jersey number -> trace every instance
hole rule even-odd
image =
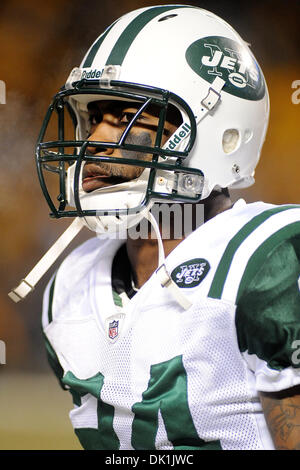
[[[142,395],[142,401],[133,405],[132,410],[134,416],[132,427],[131,445],[134,449],[139,450],[145,449],[149,450],[156,449],[155,443],[158,426],[158,420],[159,410],[163,419],[168,439],[172,444],[174,449],[181,450],[185,449],[204,450],[221,449],[219,441],[206,442],[199,438],[189,409],[187,395],[187,376],[182,361],[182,356],[177,356],[171,360],[150,366],[150,378],[147,389]],[[100,373],[86,380],[80,380],[69,371],[63,378],[64,383],[69,386],[75,404],[81,405],[81,397],[89,393],[98,399],[97,410],[98,428],[77,428],[75,431],[84,449],[99,450],[118,450],[121,445],[113,427],[114,407],[102,401],[100,397],[105,377]]]

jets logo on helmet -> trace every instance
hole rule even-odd
[[[195,72],[211,84],[217,75],[227,81],[224,87],[224,91],[239,97],[251,100],[258,100],[262,99],[265,93],[265,86],[261,71],[256,61],[244,45],[225,37],[210,36],[196,41],[190,45],[186,52],[186,58],[188,63]]]

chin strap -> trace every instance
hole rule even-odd
[[[20,283],[16,288],[11,291],[8,295],[14,302],[18,302],[23,299],[33,290],[35,286],[56,260],[65,249],[80,231],[84,225],[83,224],[81,219],[77,217],[62,235],[58,239],[54,244],[45,254],[41,259],[25,278]]]
[[[83,222],[78,216],[41,259],[24,279],[22,279],[19,285],[11,291],[8,295],[14,302],[18,302],[26,297],[35,287],[38,282],[53,264],[84,226]],[[159,267],[156,271],[161,286],[167,288],[178,303],[186,310],[192,306],[192,303],[183,294],[180,289],[172,279],[167,270],[165,264],[165,255],[161,236],[159,228],[155,218],[149,211],[145,216],[149,221],[153,227],[158,241],[159,256],[158,263]]]
[[[152,214],[149,211],[145,216],[151,224],[155,232],[158,243],[158,248],[159,252],[158,257],[158,267],[156,271],[156,274],[162,287],[167,288],[171,294],[180,305],[185,310],[189,309],[192,305],[188,298],[184,295],[180,289],[172,279],[166,268],[165,263],[165,256],[164,251],[163,244],[160,232],[159,227],[156,220]]]

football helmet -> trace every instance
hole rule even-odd
[[[99,233],[110,232],[136,224],[143,218],[154,202],[196,202],[207,198],[214,188],[240,188],[250,186],[254,180],[254,171],[259,158],[267,127],[269,112],[269,98],[264,76],[248,45],[229,24],[211,12],[189,5],[163,5],[138,9],[123,16],[106,29],[91,46],[79,67],[72,70],[64,86],[55,96],[49,108],[40,132],[36,149],[36,161],[41,186],[53,217],[80,217],[89,228]],[[117,100],[135,103],[136,110],[117,141],[88,141],[91,126],[88,113],[89,103],[107,100]],[[115,165],[133,165],[141,168],[140,177],[85,193],[82,186],[82,171],[87,162]],[[140,116],[154,106],[159,110],[155,142],[137,141],[129,137]],[[174,133],[162,144],[162,138],[166,116],[173,105],[180,111],[181,121]],[[47,139],[48,128],[53,129],[54,115],[57,120],[57,135]],[[66,123],[69,118],[75,134],[69,138]],[[57,191],[54,183],[47,182],[49,175],[57,178]],[[94,153],[86,151],[89,146],[97,147]],[[122,151],[122,157],[113,155],[117,150]]]

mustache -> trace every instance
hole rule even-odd
[[[87,159],[84,165],[82,173],[82,180],[88,177],[96,177],[117,178],[122,179],[125,181],[129,181],[140,176],[144,170],[144,167],[134,165],[130,165],[122,163],[122,158],[120,158],[120,163],[114,163],[91,160]],[[127,155],[123,155],[123,150],[121,150],[122,157],[127,158],[144,159],[144,154],[130,151],[127,151]],[[101,157],[101,155],[96,155],[88,150],[86,152],[86,157],[90,156],[94,157],[97,156]]]
[[[84,166],[82,174],[83,179],[88,177],[95,176],[117,177],[121,178],[125,177],[124,173],[123,168],[116,164],[112,164],[104,162],[94,162],[96,161],[91,162],[87,161]]]
[[[82,177],[83,179],[90,176],[94,176],[119,177],[123,177],[121,170],[119,165],[111,164],[106,162],[92,161],[87,160],[84,165],[83,170]],[[86,152],[86,157],[90,156],[94,157],[96,155],[88,150]],[[105,151],[105,148],[100,150]]]

